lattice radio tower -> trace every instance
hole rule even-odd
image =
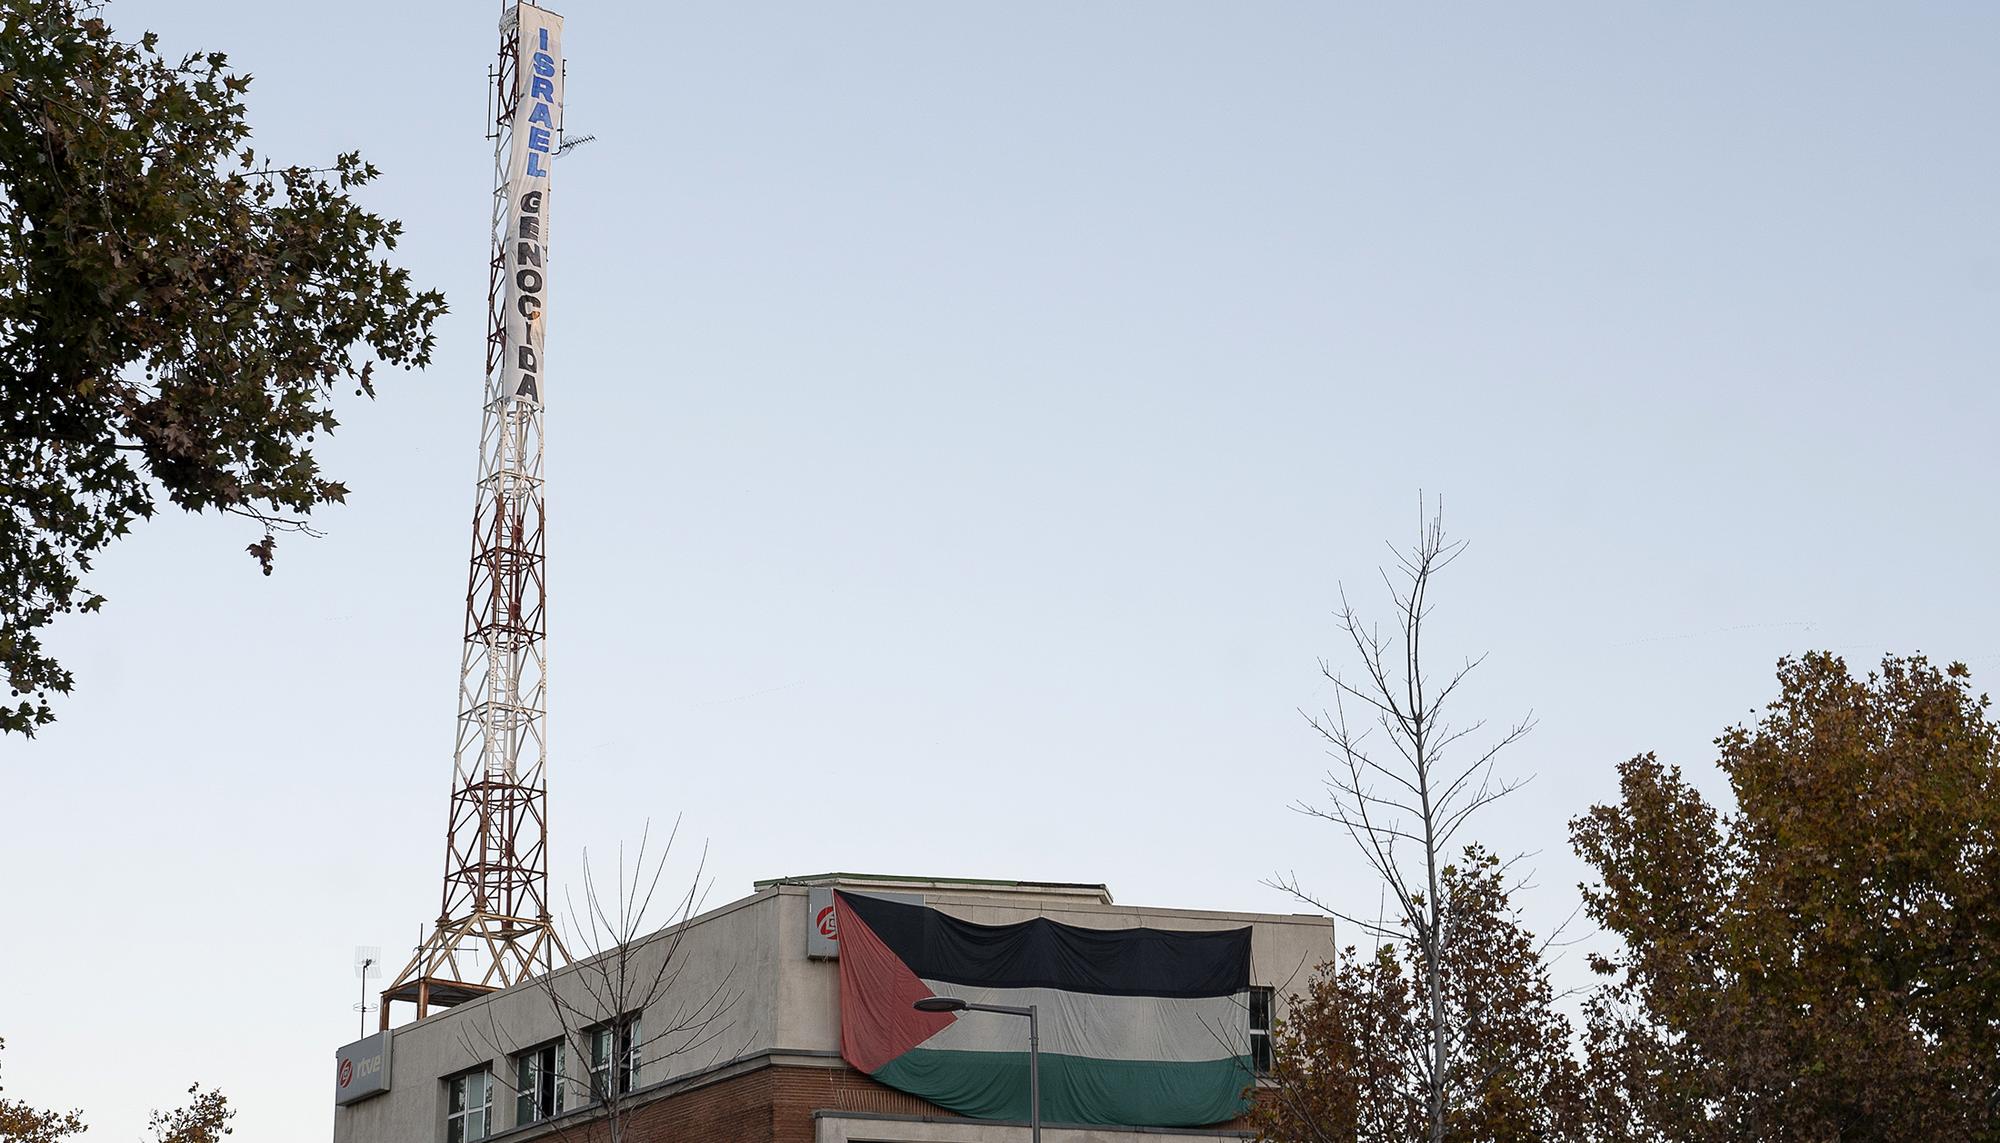
[[[409,963],[382,994],[381,1028],[390,1028],[392,1001],[415,1003],[417,1018],[542,973],[570,959],[551,923],[547,886],[546,604],[543,463],[544,334],[548,295],[549,171],[560,145],[563,75],[560,16],[526,0],[504,6],[490,104],[495,163],[483,414],[441,914]]]

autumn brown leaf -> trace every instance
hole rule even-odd
[[[1679,771],[1647,754],[1622,765],[1619,802],[1595,808],[1571,824],[1577,849],[1599,875],[1585,890],[1588,914],[1625,941],[1612,984],[1588,1005],[1594,1122],[1601,1138],[1619,1140],[1929,1140],[1947,1143],[2000,1140],[2000,736],[1964,667],[1890,656],[1865,679],[1852,676],[1841,659],[1821,652],[1779,664],[1780,696],[1754,725],[1731,728],[1716,742],[1735,805],[1712,807]]]

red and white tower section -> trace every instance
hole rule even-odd
[[[543,439],[551,167],[560,147],[564,77],[561,16],[524,1],[504,9],[492,102],[495,160],[484,399],[441,912],[413,958],[382,995],[381,1027],[389,1028],[391,1002],[414,1002],[419,1017],[550,970],[569,959],[552,925],[548,894],[545,521]]]

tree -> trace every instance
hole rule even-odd
[[[87,1130],[79,1111],[57,1112],[39,1110],[22,1101],[0,1098],[0,1143],[56,1143]],[[0,1037],[0,1051],[4,1051],[6,1041]]]
[[[217,1143],[233,1131],[227,1124],[236,1112],[227,1107],[227,1099],[217,1090],[204,1091],[196,1084],[188,1089],[193,1100],[189,1106],[170,1113],[151,1112],[150,1123],[156,1143]],[[59,1143],[88,1130],[80,1111],[56,1112],[40,1111],[21,1101],[0,1098],[0,1143]],[[0,1037],[0,1050],[4,1050],[5,1041]]]
[[[1582,1084],[1569,1022],[1554,1008],[1556,997],[1537,943],[1510,904],[1500,861],[1477,846],[1468,846],[1461,862],[1445,866],[1439,874],[1443,903],[1456,933],[1442,952],[1446,1023],[1455,1029],[1442,1087],[1451,1094],[1443,1134],[1466,1142],[1578,1138],[1582,1122]],[[1394,943],[1382,943],[1364,960],[1353,945],[1322,967],[1273,1033],[1273,1091],[1255,1113],[1260,1137],[1290,1143],[1421,1140],[1431,1135],[1433,1012],[1414,962]]]
[[[1529,732],[1533,720],[1526,717],[1466,756],[1458,753],[1485,723],[1453,724],[1447,718],[1461,684],[1484,658],[1469,660],[1440,678],[1427,669],[1425,640],[1435,578],[1464,551],[1464,543],[1445,540],[1441,506],[1420,525],[1418,543],[1397,555],[1400,580],[1381,571],[1393,604],[1396,632],[1387,638],[1355,612],[1343,585],[1338,620],[1361,669],[1355,682],[1323,660],[1320,671],[1333,688],[1334,710],[1305,716],[1336,762],[1326,778],[1327,806],[1297,805],[1296,809],[1336,824],[1355,845],[1387,896],[1392,920],[1370,920],[1329,906],[1305,888],[1294,873],[1269,883],[1402,950],[1396,963],[1425,1007],[1428,1048],[1423,1066],[1425,1137],[1443,1143],[1449,1125],[1480,1098],[1452,1062],[1469,1049],[1472,1030],[1450,1004],[1450,963],[1454,946],[1473,932],[1454,912],[1442,878],[1456,839],[1472,814],[1518,788],[1520,783],[1494,777],[1495,756]],[[1363,717],[1351,724],[1350,705]]]
[[[1622,765],[1619,802],[1595,807],[1571,824],[1575,846],[1599,877],[1585,892],[1588,915],[1623,939],[1623,953],[1593,965],[1610,979],[1589,1006],[1592,1096],[1600,1135],[1619,1140],[2000,1140],[2000,734],[1962,664],[1939,668],[1920,657],[1886,657],[1878,671],[1857,679],[1836,655],[1815,653],[1779,663],[1780,694],[1754,725],[1733,727],[1715,741],[1734,807],[1715,808],[1675,769],[1646,754]]]
[[[513,1095],[517,1106],[532,1102],[537,1118],[580,1109],[572,1101],[579,1094],[596,1113],[556,1123],[555,1137],[621,1143],[628,1138],[641,1069],[654,1061],[708,1051],[711,1064],[726,1058],[727,1017],[740,998],[732,965],[711,985],[682,987],[687,962],[680,945],[704,895],[705,848],[686,890],[673,899],[661,929],[651,930],[654,902],[678,833],[678,821],[658,855],[649,862],[650,824],[643,833],[629,871],[623,845],[619,849],[614,885],[601,891],[586,850],[583,863],[583,904],[568,901],[569,945],[583,954],[571,967],[537,977],[533,984],[550,1019],[541,1032],[503,1022],[492,1005],[460,1034],[465,1046],[480,1055],[496,1054],[516,1062],[495,1075],[500,1087]],[[559,1029],[558,1048],[544,1062],[522,1053],[547,1041],[550,1026]]]
[[[153,1112],[150,1117],[150,1124],[156,1143],[219,1143],[223,1137],[234,1133],[229,1123],[236,1113],[227,1106],[227,1099],[217,1090],[203,1091],[198,1084],[188,1088],[192,1101],[188,1106],[169,1113]]]
[[[252,520],[260,536],[248,549],[269,575],[278,531],[309,532],[313,509],[345,500],[346,486],[321,474],[311,446],[336,428],[332,400],[338,388],[372,396],[376,362],[415,367],[429,362],[442,295],[413,290],[408,272],[389,263],[402,226],[362,209],[351,195],[379,174],[357,154],[339,155],[329,167],[273,166],[253,151],[243,98],[251,77],[230,72],[220,51],[165,58],[151,32],[130,43],[116,38],[91,0],[0,0],[0,664],[12,697],[0,706],[0,732],[30,733],[55,719],[49,695],[70,691],[74,677],[42,647],[41,632],[61,614],[96,611],[105,601],[83,584],[98,554],[165,501],[186,511],[231,513]]]

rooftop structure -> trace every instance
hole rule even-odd
[[[1239,994],[1237,1022],[1249,1038],[1240,1082],[1249,1087],[1268,1058],[1269,1025],[1333,949],[1333,924],[1323,917],[1117,905],[1104,885],[974,880],[837,873],[758,882],[753,893],[650,936],[343,1048],[337,1069],[334,1143],[470,1143],[476,1139],[610,1138],[607,1121],[615,1103],[624,1140],[703,1140],[707,1143],[997,1143],[1026,1136],[1018,1119],[967,1117],[854,1067],[856,1012],[844,1013],[838,892],[883,908],[1010,940],[1049,921],[1108,949],[1122,940],[1242,940],[1248,951],[1248,986]],[[1045,1135],[1059,1143],[1098,1143],[1161,1132],[1235,1141],[1248,1132],[1241,1117],[1179,1127],[1060,1120],[1061,1101],[1044,1093]],[[1228,1004],[1227,999],[1161,1002],[1178,1008],[1149,1008],[1150,997],[1112,997],[1125,1025],[1115,1035],[1155,1042],[1166,1038],[1165,1025],[1190,1004]],[[1078,1035],[1071,1006],[1052,988],[1034,988],[1042,1000],[1044,1053]],[[602,984],[608,969],[640,981],[671,980],[641,1011],[622,1008]],[[1003,1019],[974,1030],[1002,1050],[1027,1031]],[[991,1069],[999,1086],[1017,1051],[963,1056]],[[849,917],[849,973],[859,969],[859,912]],[[1198,1050],[1191,1052],[1233,1062],[1239,1047]]]

